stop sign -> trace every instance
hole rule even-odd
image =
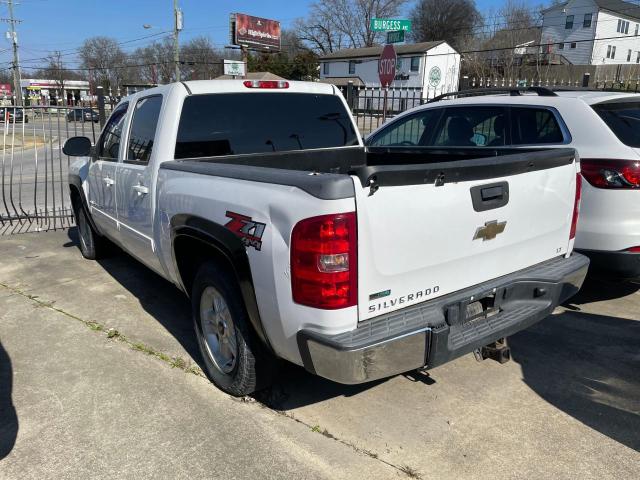
[[[378,69],[380,84],[385,88],[389,86],[394,80],[396,72],[396,63],[397,59],[395,50],[393,45],[389,44],[384,47],[378,62]]]

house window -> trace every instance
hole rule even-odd
[[[565,45],[566,44],[562,43],[558,45],[558,49],[560,50],[564,50],[565,46]]]
[[[610,45],[607,48],[607,58],[611,58],[611,54],[612,48]]]
[[[572,29],[573,27],[574,19],[574,15],[568,15],[566,18],[565,30],[566,29]]]
[[[419,71],[420,61],[420,57],[411,57],[411,61],[410,70],[414,72],[415,72]]]
[[[329,67],[329,62],[324,62],[323,65],[323,73],[324,75],[328,75],[330,70]]]
[[[631,62],[632,52],[631,48],[630,50],[629,48],[627,58],[627,62]]]
[[[592,13],[586,13],[588,14],[584,14],[583,27],[584,28],[590,28],[592,24]]]
[[[356,68],[356,61],[352,61],[354,60],[350,61],[349,62],[349,74],[355,74]]]
[[[640,28],[640,24],[636,24],[635,31],[635,36],[638,36]]]
[[[577,42],[572,42],[574,43],[571,43],[570,47],[571,49],[575,49],[577,44],[575,43]]]
[[[613,59],[615,59],[616,51],[616,46],[612,46],[611,57]]]
[[[640,51],[637,52],[637,56],[636,63],[639,64],[640,64]]]
[[[619,19],[618,21],[617,28],[617,32],[619,33],[628,34],[629,30],[630,22]]]

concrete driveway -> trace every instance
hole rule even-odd
[[[98,263],[81,259],[73,230],[2,237],[0,246],[0,478],[84,477],[369,478],[612,478],[637,478],[640,466],[640,283],[591,279],[581,294],[550,318],[510,339],[514,361],[504,365],[467,356],[424,374],[414,373],[362,386],[344,386],[314,377],[295,366],[285,365],[274,388],[242,402],[224,395],[201,376],[187,299],[172,286],[122,253]]]

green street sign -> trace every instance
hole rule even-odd
[[[391,31],[387,32],[387,39],[386,43],[388,44],[404,42],[405,40],[405,32],[404,30],[401,30],[397,31]]]
[[[403,19],[383,19],[373,18],[370,25],[372,31],[411,31],[411,21]]]

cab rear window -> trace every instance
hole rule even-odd
[[[350,116],[338,96],[330,95],[284,93],[234,93],[230,94],[211,94],[190,96],[185,99],[180,120],[174,158],[191,158],[301,150],[350,146],[359,144]]]
[[[640,148],[640,102],[614,102],[610,103],[604,103],[593,105],[593,108],[623,144],[636,148]]]

